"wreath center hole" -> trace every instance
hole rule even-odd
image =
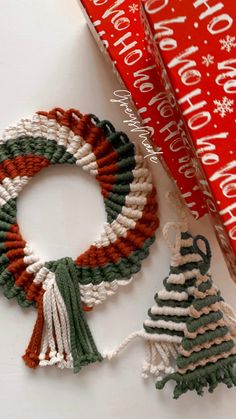
[[[69,256],[75,259],[91,245],[95,239],[99,237],[101,233],[103,225],[106,220],[106,215],[103,200],[98,182],[90,174],[86,173],[77,166],[63,165],[56,165],[44,169],[32,179],[24,188],[19,195],[17,202],[17,212],[18,222],[23,237],[38,256],[44,261],[54,260],[64,257]]]

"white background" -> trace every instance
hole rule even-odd
[[[143,381],[140,374],[142,360],[145,356],[143,342],[137,341],[116,361],[85,368],[78,376],[69,371],[62,371],[52,368],[40,369],[33,371],[25,367],[21,358],[30,337],[35,319],[35,312],[30,309],[20,309],[15,301],[8,301],[0,293],[0,418],[19,419],[41,418],[64,419],[112,419],[181,418],[185,416],[189,419],[202,418],[212,419],[235,418],[235,389],[227,390],[223,385],[219,386],[213,395],[206,394],[202,399],[190,393],[177,401],[171,399],[172,384],[161,392],[156,391],[153,380]],[[119,85],[90,34],[80,10],[75,0],[0,0],[0,130],[23,116],[27,116],[39,109],[49,109],[55,106],[79,108],[83,113],[92,112],[103,118],[110,119],[118,129],[127,129],[123,122],[124,116],[118,105],[109,102],[114,90],[119,89]],[[21,194],[18,205],[19,223],[24,236],[31,244],[40,256],[48,260],[68,255],[74,257],[87,248],[98,235],[105,218],[102,200],[97,183],[77,168],[47,168],[32,181]],[[169,252],[159,229],[156,243],[153,247],[149,259],[144,262],[142,271],[132,284],[89,314],[89,322],[100,350],[114,347],[129,333],[140,328],[156,291],[160,289],[164,276],[168,274]],[[191,224],[192,232],[206,234],[211,242],[213,253],[212,273],[226,300],[236,308],[236,288],[227,271],[208,218]],[[164,199],[165,191],[173,186],[160,165],[151,164],[158,192],[161,225],[177,218]]]

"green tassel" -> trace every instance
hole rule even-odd
[[[73,359],[73,363],[74,373],[78,373],[82,367],[94,362],[101,361],[103,359],[101,355],[98,351],[84,314],[81,303],[80,292],[78,281],[78,274],[76,266],[71,258],[66,258],[59,260],[55,269],[56,281],[66,307],[69,320],[70,330],[70,338],[71,352]]]

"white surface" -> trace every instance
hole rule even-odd
[[[85,368],[78,376],[69,371],[62,371],[52,368],[31,371],[24,366],[21,357],[30,337],[35,319],[34,311],[20,309],[15,301],[8,301],[0,293],[0,330],[1,336],[0,359],[0,418],[29,419],[51,418],[56,419],[138,419],[155,418],[166,419],[187,417],[191,419],[204,418],[210,419],[235,418],[235,389],[229,391],[223,386],[219,386],[214,395],[205,395],[202,399],[190,393],[177,401],[171,399],[172,384],[161,392],[156,392],[153,380],[143,381],[140,375],[141,363],[144,357],[144,348],[142,342],[137,341],[116,361]],[[14,121],[39,109],[49,109],[55,106],[79,108],[83,112],[93,112],[101,118],[111,119],[118,129],[125,129],[122,113],[116,104],[111,104],[109,100],[119,85],[103,58],[87,28],[83,17],[75,0],[20,0],[0,0],[1,11],[0,18],[0,130]],[[39,254],[47,259],[69,255],[74,256],[85,249],[98,234],[105,216],[101,197],[96,183],[76,168],[47,168],[24,189],[19,200],[19,222],[25,237]],[[139,329],[153,300],[154,293],[160,288],[164,277],[168,273],[169,253],[159,230],[156,243],[153,247],[149,258],[143,265],[142,273],[138,274],[134,283],[111,298],[103,305],[89,314],[89,321],[100,350],[114,347],[131,331]],[[206,234],[211,242],[213,253],[212,271],[216,282],[221,288],[226,300],[236,308],[236,287],[230,278],[207,218],[192,225],[193,231]],[[161,225],[176,217],[164,199],[164,193],[172,184],[159,164],[152,167],[158,190]]]

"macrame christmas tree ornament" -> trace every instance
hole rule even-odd
[[[143,376],[147,377],[151,374],[160,377],[160,373],[169,374],[175,371],[173,365],[177,356],[179,346],[183,338],[189,313],[189,308],[193,299],[193,295],[187,291],[194,285],[195,277],[197,273],[198,264],[201,260],[201,256],[195,253],[193,245],[193,237],[186,231],[179,232],[177,224],[168,223],[163,230],[164,237],[172,250],[172,256],[169,276],[163,280],[164,288],[157,293],[155,297],[155,304],[148,311],[149,318],[144,323],[145,337],[149,342],[149,358],[143,365]],[[176,230],[176,242],[173,246],[168,236],[168,231],[171,226]]]
[[[73,368],[76,373],[85,365],[102,359],[91,334],[84,313],[106,300],[107,296],[114,294],[119,287],[130,283],[134,274],[140,270],[142,260],[148,256],[149,248],[155,237],[155,231],[158,226],[156,192],[145,160],[138,150],[124,133],[116,131],[109,121],[101,121],[93,115],[82,115],[79,111],[71,110],[54,109],[49,112],[38,112],[28,119],[23,119],[13,126],[6,129],[0,141],[0,234],[1,243],[0,283],[7,298],[15,297],[22,307],[36,306],[38,315],[30,342],[23,358],[28,366],[33,367],[51,365]],[[76,164],[96,178],[100,185],[106,211],[107,219],[100,237],[81,255],[75,261],[68,257],[55,261],[45,262],[39,259],[22,237],[17,222],[17,197],[22,188],[41,170],[52,164]]]
[[[176,384],[174,391],[174,399],[178,397],[189,390],[195,390],[199,395],[203,394],[204,387],[208,387],[209,392],[213,392],[217,385],[222,382],[231,387],[236,384],[236,375],[233,368],[236,361],[236,348],[235,344],[236,332],[236,316],[231,307],[226,304],[208,272],[210,266],[211,254],[209,243],[205,237],[200,235],[193,237],[188,231],[187,222],[180,223],[168,223],[164,228],[163,232],[172,254],[169,275],[163,281],[164,288],[155,295],[155,304],[148,310],[148,318],[144,323],[144,329],[133,333],[114,351],[105,353],[104,356],[111,359],[127,346],[134,338],[139,337],[144,338],[148,346],[148,357],[144,363],[142,371],[145,378],[151,375],[156,377],[156,389],[162,389],[169,380],[174,380]],[[170,232],[172,228],[176,233],[174,244],[172,242]],[[205,250],[201,250],[201,245],[205,246]]]
[[[211,254],[209,243],[204,236],[198,235],[192,239],[186,229],[180,224],[173,224],[178,230],[175,246],[172,247],[172,257],[169,277],[164,282],[165,288],[162,292],[166,301],[156,299],[157,307],[161,305],[163,311],[160,315],[163,321],[163,314],[168,312],[173,305],[177,307],[174,319],[169,313],[164,327],[168,330],[172,328],[172,352],[168,347],[169,353],[162,344],[163,362],[172,365],[171,369],[158,376],[156,387],[161,390],[170,379],[176,381],[176,386],[174,392],[174,399],[189,390],[195,390],[199,395],[203,395],[203,391],[206,386],[209,392],[213,392],[219,383],[225,383],[229,388],[236,384],[236,375],[234,371],[234,365],[236,361],[236,350],[235,341],[236,319],[232,309],[224,301],[220,292],[213,282],[211,276],[208,271],[210,266]],[[181,336],[178,344],[173,338],[174,334],[181,329]],[[167,237],[171,224],[170,222],[166,227],[164,232]],[[203,252],[200,247],[201,242],[205,248]],[[155,333],[160,334],[160,330],[156,328]],[[150,316],[155,310],[155,306],[151,311]],[[143,324],[146,328],[148,320]]]

